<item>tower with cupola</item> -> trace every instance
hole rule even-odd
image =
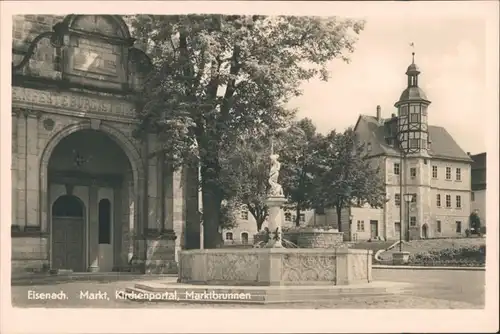
[[[428,99],[424,91],[419,86],[419,76],[421,72],[415,62],[415,53],[412,53],[412,62],[406,71],[407,79],[407,87],[402,93],[399,100],[394,104],[398,111],[398,125],[397,129],[400,147],[407,156],[419,156],[428,157],[429,143],[428,126],[427,122],[428,108],[431,102]]]
[[[431,102],[419,84],[420,69],[415,63],[415,53],[412,53],[412,62],[408,67],[406,72],[407,80],[407,86],[394,106],[398,109],[397,130],[398,145],[402,156],[402,173],[401,200],[403,208],[405,235],[411,239],[421,238],[427,233],[430,220],[431,208],[430,177],[431,169],[429,161],[430,140],[428,128],[428,108]],[[413,195],[410,203],[405,201],[404,193]]]

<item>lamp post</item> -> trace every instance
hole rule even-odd
[[[353,241],[352,224],[353,218],[354,218],[352,214],[349,217],[349,235],[350,241]]]
[[[409,240],[410,228],[410,202],[411,202],[413,198],[413,194],[406,193],[403,195],[406,206],[406,211],[407,229],[407,240]]]

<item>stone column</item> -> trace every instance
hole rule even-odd
[[[87,221],[88,225],[87,230],[88,232],[87,236],[88,240],[87,244],[88,246],[89,262],[89,266],[88,270],[92,272],[96,272],[99,270],[98,257],[98,251],[99,247],[98,240],[98,232],[99,234],[98,225],[98,187],[94,185],[91,185],[89,191],[89,217]]]
[[[40,175],[38,153],[39,153],[38,146],[38,122],[40,118],[40,113],[36,112],[31,112],[27,113],[26,126],[27,135],[26,140],[26,219],[26,229],[33,229],[40,230],[39,211],[39,179]]]
[[[158,178],[157,169],[158,159],[156,155],[155,135],[149,134],[147,138],[148,143],[146,151],[148,160],[146,165],[148,169],[147,195],[148,199],[148,208],[147,231],[158,231],[160,228],[158,217]]]
[[[270,232],[270,239],[265,247],[274,248],[279,248],[283,247],[281,242],[282,238],[282,234],[283,212],[281,206],[286,202],[286,198],[283,196],[278,196],[274,197],[268,197],[266,201],[268,208],[268,224]]]
[[[22,230],[24,230],[26,223],[26,153],[27,152],[26,143],[27,137],[26,114],[25,110],[19,110],[19,116],[17,122],[17,192],[16,198],[14,197],[17,203],[17,223]]]
[[[182,176],[182,172],[180,170],[176,171],[169,169],[165,178],[166,206],[166,229],[173,229],[177,237],[175,244],[175,259],[178,260],[178,252],[185,247],[185,213]]]
[[[12,163],[11,167],[12,179],[12,190],[11,205],[12,211],[11,226],[19,228],[17,219],[18,215],[17,209],[18,205],[18,196],[17,198],[18,190],[18,142],[18,137],[17,139],[18,132],[19,110],[14,110],[13,108],[12,113]]]

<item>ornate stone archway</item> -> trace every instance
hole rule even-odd
[[[137,208],[134,213],[134,222],[140,222],[139,218],[142,211],[142,204],[140,196],[144,178],[144,167],[139,153],[132,142],[119,130],[111,126],[104,123],[95,124],[88,120],[67,126],[56,133],[50,138],[41,156],[40,163],[40,177],[39,181],[40,197],[40,217],[41,231],[47,231],[48,225],[48,164],[54,150],[61,141],[69,135],[78,131],[91,129],[100,131],[108,135],[123,151],[127,157],[132,168],[133,177],[135,201]],[[133,226],[136,228],[141,228],[141,226]]]

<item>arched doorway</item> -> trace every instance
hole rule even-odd
[[[129,238],[130,222],[135,222],[137,215],[135,207],[136,199],[136,186],[133,168],[127,155],[120,145],[106,133],[98,130],[88,129],[81,129],[62,138],[53,149],[47,162],[48,180],[48,191],[49,203],[53,203],[57,199],[64,196],[79,198],[83,208],[83,213],[80,218],[82,228],[78,227],[79,235],[82,241],[82,247],[73,247],[75,255],[79,249],[78,259],[83,263],[67,268],[62,267],[64,257],[60,255],[59,248],[64,248],[60,244],[63,237],[62,228],[58,225],[59,217],[52,212],[49,223],[51,227],[52,244],[52,268],[57,269],[71,269],[75,271],[89,271],[110,272],[115,268],[126,264],[130,245],[133,241]],[[65,236],[73,232],[64,232]]]
[[[428,239],[428,225],[426,224],[425,223],[422,227],[422,238],[424,239]]]
[[[241,238],[242,244],[248,244],[248,242],[249,236],[247,232],[243,232],[242,234],[241,232]]]
[[[85,218],[84,213],[85,211],[84,206],[80,199],[72,195],[63,195],[58,198],[52,206],[52,269],[63,269],[75,271],[75,272],[84,271],[85,267],[84,248],[84,226]]]

